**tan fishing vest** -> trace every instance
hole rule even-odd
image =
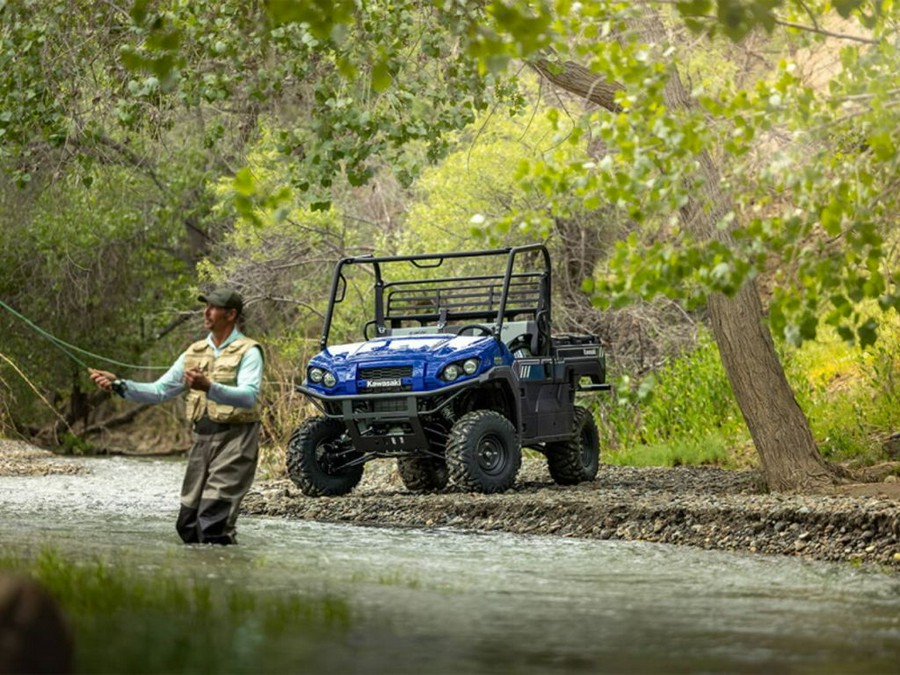
[[[249,338],[242,337],[231,343],[216,357],[212,347],[205,339],[194,343],[186,350],[184,365],[185,371],[199,367],[211,381],[226,385],[236,385],[238,368],[244,354],[251,348],[260,347],[259,343]],[[258,421],[260,417],[259,397],[253,408],[239,408],[230,405],[218,403],[208,399],[205,391],[189,389],[186,401],[186,411],[188,419],[195,422],[206,416],[214,422],[233,424]]]

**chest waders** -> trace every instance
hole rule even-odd
[[[187,414],[193,425],[193,439],[181,493],[181,505],[176,526],[179,535],[185,543],[236,544],[235,527],[241,501],[252,484],[258,460],[259,403],[252,408],[240,408],[211,401],[202,390],[189,390],[186,404]],[[240,338],[229,345],[217,355],[205,339],[190,346],[185,355],[185,371],[198,367],[214,383],[235,386],[241,360],[249,349],[260,348],[259,343],[247,338]]]

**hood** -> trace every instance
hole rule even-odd
[[[379,338],[363,342],[328,347],[322,354],[337,363],[347,361],[360,362],[389,359],[393,360],[399,357],[406,357],[412,360],[447,357],[459,352],[477,351],[494,339],[488,336],[418,335]]]

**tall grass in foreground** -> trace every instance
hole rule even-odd
[[[34,560],[0,557],[0,570],[30,576],[44,585],[61,604],[74,630],[77,672],[92,673],[302,672],[311,654],[339,640],[350,626],[349,610],[343,601],[333,598],[314,600],[257,593],[233,587],[158,573],[152,577],[143,576],[123,567],[98,560],[88,563],[69,562],[53,552],[44,551]]]
[[[695,349],[674,359],[636,384],[628,381],[621,382],[612,402],[599,404],[601,443],[604,461],[617,464],[643,466],[651,465],[714,464],[733,468],[756,464],[756,453],[721,363],[717,346],[708,333],[702,333]],[[845,343],[824,329],[816,342],[808,342],[798,349],[784,349],[783,357],[786,373],[800,405],[809,419],[813,434],[824,456],[833,461],[869,464],[886,459],[882,446],[885,437],[900,430],[900,321],[896,316],[883,322],[879,343],[867,349]]]

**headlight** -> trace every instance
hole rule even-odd
[[[478,359],[473,358],[466,360],[463,364],[463,370],[466,375],[472,375],[477,371],[479,363]]]
[[[311,367],[308,371],[308,378],[310,382],[317,384],[322,384],[327,387],[333,387],[337,382],[335,375],[325,369],[317,367]]]
[[[460,367],[456,364],[450,364],[443,369],[441,376],[446,381],[451,382],[458,378],[460,374]]]

